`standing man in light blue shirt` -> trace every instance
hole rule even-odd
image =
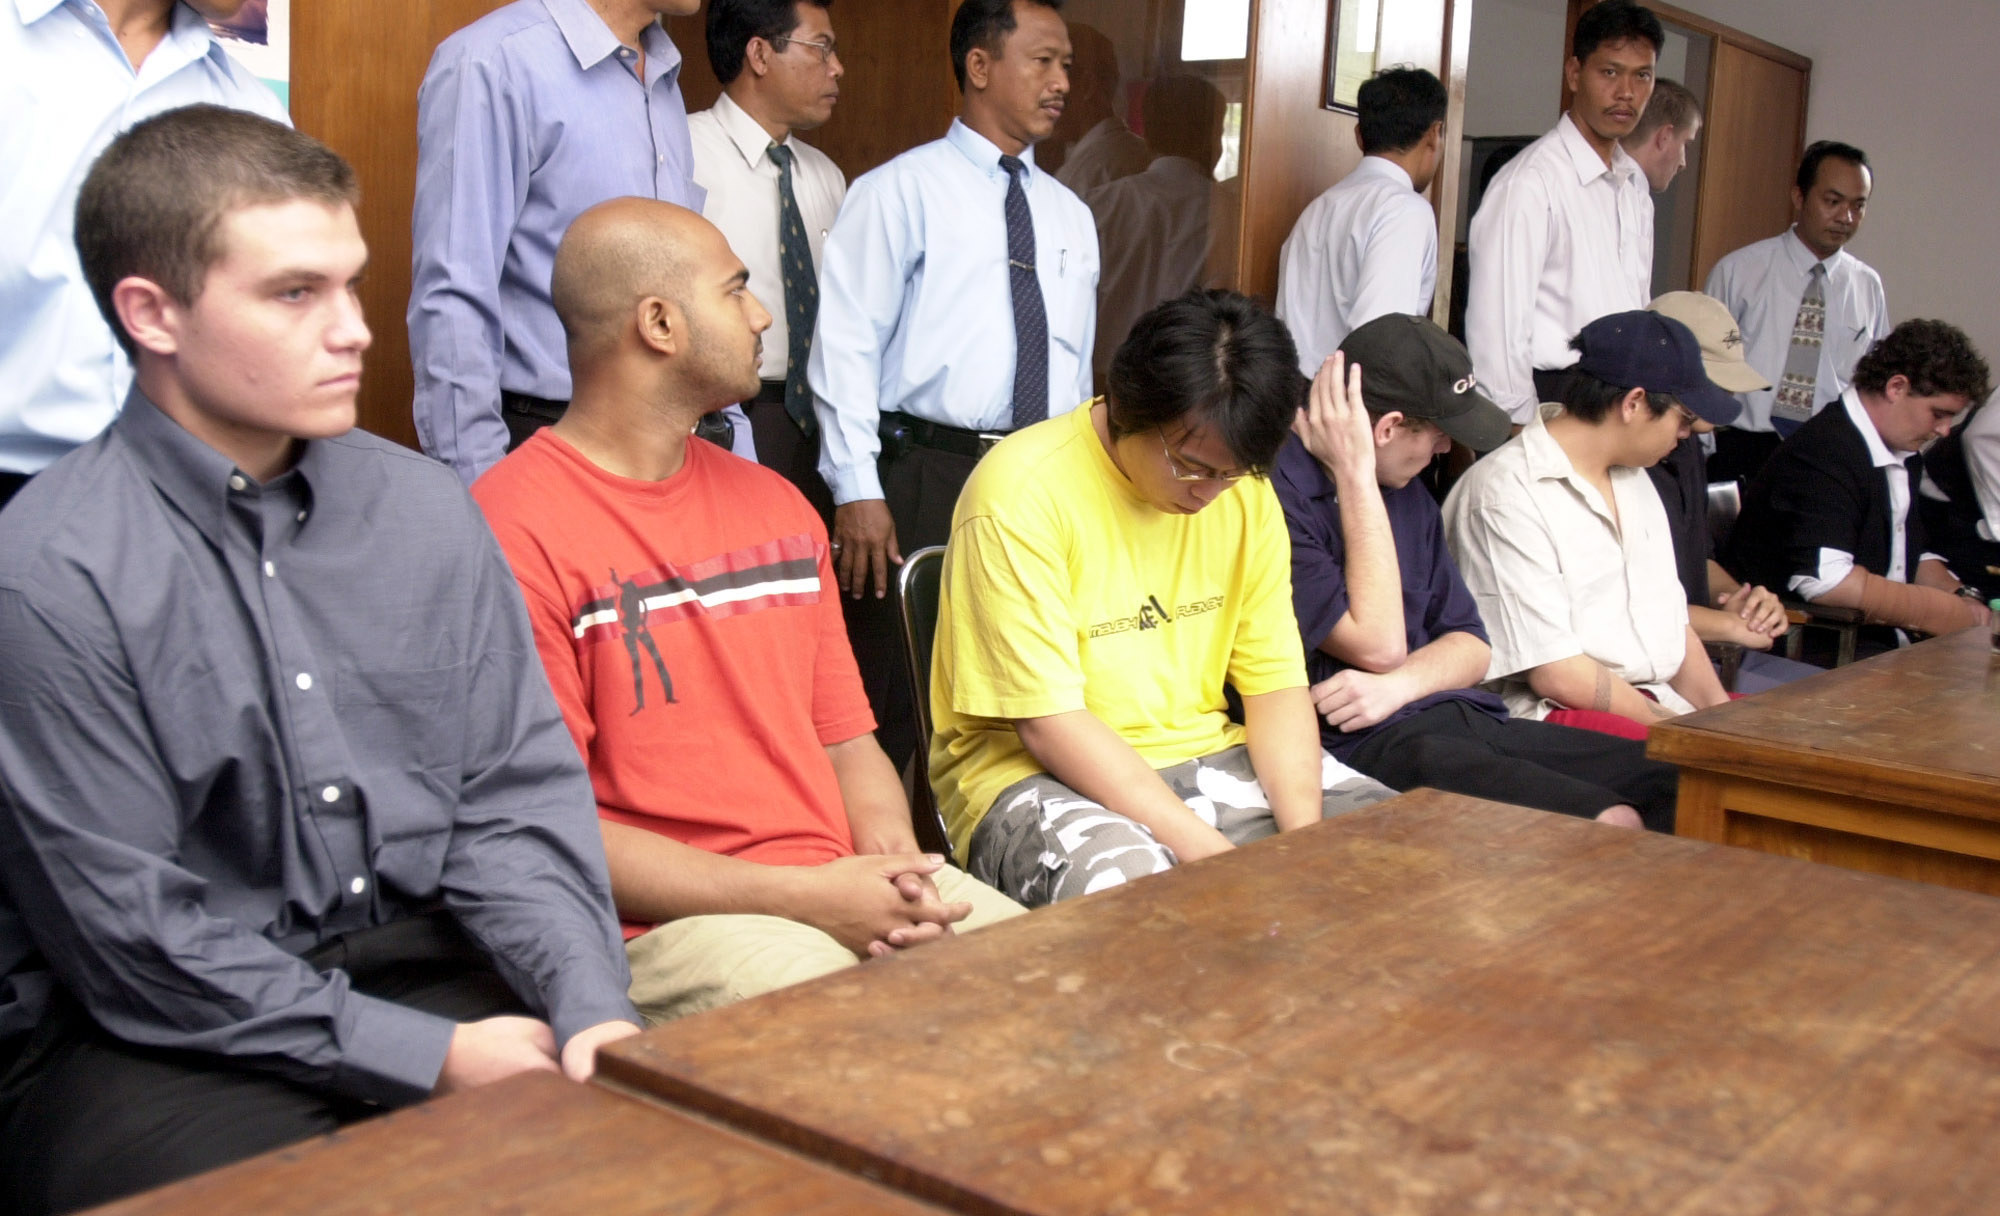
[[[1033,145],[1053,131],[1066,103],[1071,47],[1058,0],[963,0],[953,19],[950,46],[963,107],[945,137],[903,154],[854,182],[825,245],[809,374],[823,441],[819,467],[836,503],[832,545],[835,575],[849,597],[848,628],[886,752],[900,767],[917,745],[908,679],[887,588],[903,552],[945,542],[959,491],[986,448],[1013,429],[1072,410],[1092,396],[1091,356],[1100,263],[1094,221],[1083,201],[1034,164]]]
[[[413,279],[408,318],[415,383],[414,421],[424,451],[451,465],[468,485],[524,437],[560,416],[571,391],[563,334],[549,296],[555,250],[573,218],[594,204],[625,195],[658,199],[700,211],[704,193],[692,180],[692,154],[679,78],[682,57],[657,18],[693,14],[699,0],[517,0],[450,36],[435,53],[419,92],[419,145],[413,229]]]
[[[82,275],[72,238],[77,189],[91,163],[119,132],[145,117],[180,106],[208,101],[287,121],[279,100],[216,42],[203,14],[226,20],[242,7],[244,0],[204,0],[201,11],[173,0],[12,0],[0,7],[0,175],[0,371],[0,506],[42,467],[104,430],[125,398],[132,379],[131,366],[101,317]]]

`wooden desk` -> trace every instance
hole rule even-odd
[[[709,1216],[846,1216],[851,1213],[919,1216],[936,1210],[770,1147],[644,1102],[542,1073],[409,1109],[99,1209],[106,1216],[222,1216],[229,1213],[305,1216],[451,1214],[480,1211],[567,1216],[682,1213]]]
[[[2000,662],[1993,658],[1985,631],[1974,629],[1935,639],[1653,727],[1648,754],[1681,767],[1677,830],[1680,835],[1992,894],[2000,894]]]
[[[1310,829],[924,949],[660,1028],[611,1048],[605,1074],[966,1213],[1869,1213],[1990,1213],[2000,1180],[2000,901],[1422,791]]]

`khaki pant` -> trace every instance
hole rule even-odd
[[[630,998],[651,1025],[718,1007],[852,966],[862,960],[825,932],[808,925],[769,915],[724,914],[688,917],[664,924],[625,944],[632,973]],[[949,866],[931,876],[944,902],[971,902],[973,911],[953,928],[961,933],[1023,913],[1025,909],[992,888]]]

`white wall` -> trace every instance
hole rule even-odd
[[[1992,0],[1675,0],[1680,6],[1813,59],[1807,139],[1836,138],[1864,148],[1876,169],[1870,215],[1849,250],[1883,274],[1893,320],[1924,316],[1944,318],[1965,329],[1991,362],[2000,368],[2000,310],[1989,297],[2000,289],[2000,224],[1994,220],[2000,176],[2000,121],[1995,120],[1991,60],[2000,43],[2000,4]],[[1558,97],[1565,0],[1474,0],[1473,38],[1467,88],[1468,136],[1538,133],[1554,123]]]

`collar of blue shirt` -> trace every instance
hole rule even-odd
[[[955,117],[944,139],[989,177],[1006,175],[998,164],[1003,152],[994,144]],[[1027,178],[1031,182],[1035,175],[1034,147],[1030,144],[1018,157],[1028,166]]]
[[[583,0],[541,0],[581,67],[587,70],[616,54],[623,45],[602,18]],[[646,59],[644,83],[650,88],[664,73],[677,72],[682,60],[682,55],[658,21],[652,21],[642,32],[640,40]]]
[[[1848,256],[1843,249],[1822,260],[1801,240],[1794,225],[1784,234],[1783,247],[1786,258],[1801,277],[1807,275],[1814,264],[1824,265],[1829,278],[1843,258]]]
[[[242,475],[246,486],[256,484],[240,473],[231,461],[174,421],[135,386],[113,426],[141,469],[167,500],[196,526],[211,543],[221,546],[225,542],[226,515],[231,491],[241,492],[231,479]],[[315,483],[339,479],[326,465],[336,455],[329,442],[307,441],[296,466],[283,477],[296,477],[302,498],[313,499]]]

